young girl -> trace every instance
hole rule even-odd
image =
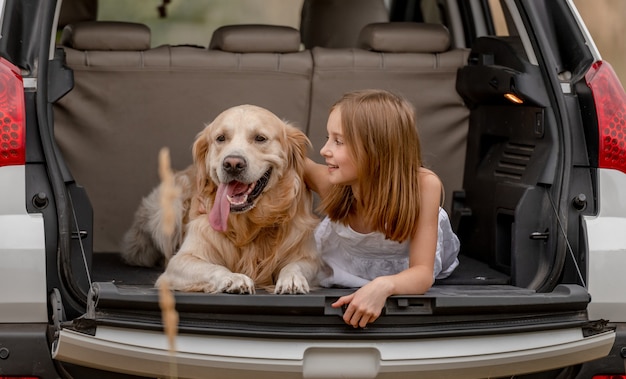
[[[305,181],[322,199],[321,208],[327,215],[317,228],[315,235],[318,247],[330,272],[320,280],[322,286],[360,287],[356,292],[340,298],[332,307],[347,306],[342,319],[354,327],[364,327],[378,318],[387,298],[395,294],[424,294],[432,285],[435,279],[446,278],[458,264],[459,241],[452,231],[447,214],[440,206],[442,202],[442,184],[435,174],[422,166],[419,140],[413,107],[404,99],[387,91],[377,90],[365,90],[345,94],[331,109],[327,124],[328,140],[320,152],[325,159],[326,165],[317,164],[308,159],[305,174]]]

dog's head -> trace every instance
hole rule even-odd
[[[292,187],[304,187],[301,178],[303,174],[305,157],[310,143],[307,137],[299,130],[281,120],[271,112],[263,108],[251,105],[242,105],[228,109],[222,113],[198,135],[193,147],[193,153],[199,194],[203,197],[214,199],[209,211],[209,219],[212,227],[219,231],[226,231],[229,214],[249,212],[274,188],[285,186],[285,181],[289,179],[287,194],[284,187],[280,197],[290,196],[294,198],[301,189]]]

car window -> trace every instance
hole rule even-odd
[[[98,4],[98,20],[126,21],[142,23],[150,27],[151,31],[151,43],[153,47],[165,44],[175,45],[188,44],[206,47],[209,43],[213,31],[222,25],[241,24],[247,23],[281,25],[299,28],[300,12],[302,5],[302,0],[223,0],[201,1],[182,1],[144,0],[139,1],[117,0],[101,0]]]

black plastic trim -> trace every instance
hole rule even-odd
[[[480,317],[468,317],[464,319],[443,316],[428,320],[417,318],[413,319],[411,324],[397,322],[396,318],[382,318],[365,328],[354,328],[346,324],[338,317],[323,320],[310,317],[261,316],[249,317],[245,320],[225,315],[216,315],[195,320],[182,313],[178,330],[179,334],[208,335],[248,338],[336,340],[391,340],[425,338],[461,337],[543,331],[570,328],[592,329],[586,318],[586,312],[569,312],[560,314],[549,313],[537,315],[516,315],[506,314],[484,315]],[[107,326],[142,330],[163,331],[159,314],[155,314],[151,317],[134,315],[108,314],[97,314],[97,319],[79,319],[69,328],[87,334],[94,335],[98,326]]]
[[[252,295],[190,293],[175,293],[176,307],[180,318],[179,333],[271,338],[360,339],[398,339],[509,333],[589,326],[585,309],[590,298],[585,289],[576,285],[560,285],[551,293],[537,293],[531,290],[506,285],[466,286],[436,286],[423,295],[393,296],[388,299],[383,315],[366,329],[354,329],[342,321],[342,310],[330,306],[338,297],[350,293],[352,289],[319,289],[307,295],[278,295],[262,292]],[[98,326],[105,325],[124,328],[162,331],[161,314],[158,304],[158,291],[148,286],[119,286],[113,283],[94,283],[90,296],[87,314],[64,326],[88,334],[94,334]]]
[[[36,376],[40,378],[59,378],[60,376],[55,367],[54,361],[52,360],[47,337],[48,328],[48,324],[0,324],[0,376],[5,375],[29,375]]]
[[[543,293],[507,285],[489,285],[487,286],[436,286],[423,295],[411,295],[393,296],[388,299],[385,309],[387,315],[396,315],[411,316],[429,314],[464,314],[517,312],[584,311],[591,297],[583,287],[576,285],[558,285],[553,292]],[[263,292],[253,295],[191,293],[175,293],[176,305],[178,312],[203,313],[215,313],[267,315],[300,315],[323,316],[340,314],[339,310],[329,306],[338,298],[351,292],[351,289],[321,289],[306,295],[276,295]],[[95,310],[158,311],[158,291],[148,286],[118,286],[113,283],[94,283],[89,300]]]

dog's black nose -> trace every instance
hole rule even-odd
[[[231,175],[236,175],[242,173],[247,167],[247,162],[243,157],[239,156],[230,155],[225,158],[223,162],[223,168],[225,172]]]

